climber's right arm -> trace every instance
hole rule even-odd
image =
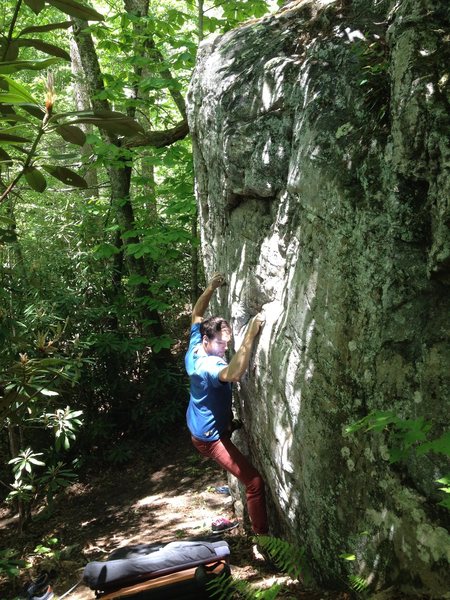
[[[205,290],[200,296],[195,304],[192,313],[191,324],[201,323],[214,291],[225,283],[225,277],[220,273],[214,273]]]

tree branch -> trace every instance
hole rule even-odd
[[[174,127],[163,131],[151,131],[135,137],[124,140],[122,146],[128,148],[133,148],[145,146],[151,146],[157,148],[164,147],[170,145],[178,140],[185,138],[189,134],[189,129],[187,121],[183,120]]]

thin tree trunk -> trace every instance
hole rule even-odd
[[[198,247],[196,243],[198,235],[197,216],[197,211],[192,218],[191,229],[192,238],[191,251],[191,302],[193,307],[200,295],[199,274],[199,254]]]
[[[83,80],[83,72],[78,48],[75,40],[71,37],[70,42],[71,70],[74,76],[74,96],[76,108],[79,112],[91,109],[89,95]],[[84,195],[90,197],[99,197],[97,169],[93,168],[88,168],[84,175],[85,180],[88,184],[88,189],[83,191]],[[92,146],[87,142],[82,148],[82,153],[85,160],[85,164],[88,164],[88,159],[92,154]],[[92,133],[93,129],[92,125],[86,124],[80,124],[80,126],[86,134]]]
[[[199,248],[196,243],[198,236],[198,212],[196,209],[194,216],[192,217],[191,230],[192,237],[193,239],[191,247],[191,300],[192,306],[194,306],[200,294],[199,275]],[[197,25],[197,34],[199,43],[201,42],[204,36],[204,0],[198,0],[197,11],[198,16]]]
[[[124,245],[138,244],[140,241],[137,235],[123,237],[126,232],[135,231],[135,222],[133,209],[130,198],[131,168],[128,163],[130,159],[123,159],[123,166],[112,166],[108,168],[108,174],[111,186],[111,204],[118,223]],[[98,99],[97,95],[104,90],[103,79],[98,60],[95,47],[90,32],[86,30],[87,22],[74,18],[76,24],[74,28],[74,35],[78,48],[82,65],[90,95],[93,110],[110,110],[109,104],[107,100]],[[158,312],[148,307],[144,301],[142,310],[144,319],[147,323],[147,329],[151,335],[159,336],[164,333],[162,323]],[[142,257],[137,258],[133,255],[128,255],[127,262],[131,273],[139,275],[151,280]],[[105,141],[118,147],[122,145],[116,135],[108,132],[102,132]],[[147,285],[141,283],[137,288],[138,297],[144,299],[150,296]]]
[[[203,41],[204,33],[204,0],[198,0],[198,21],[197,25],[198,37],[199,42]]]

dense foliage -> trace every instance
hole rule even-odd
[[[8,0],[2,5],[0,33],[0,259],[0,443],[5,460],[1,466],[2,496],[18,506],[23,528],[35,504],[45,499],[50,508],[54,495],[73,480],[76,469],[94,449],[97,460],[127,461],[137,443],[145,449],[185,411],[185,379],[177,359],[186,330],[190,303],[199,291],[199,266],[192,164],[184,100],[199,40],[207,33],[224,31],[245,19],[263,15],[270,8],[265,0],[233,1],[216,4],[196,1],[113,0],[92,6],[72,0]]]

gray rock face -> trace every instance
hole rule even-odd
[[[306,547],[316,579],[331,586],[359,575],[375,590],[391,585],[409,592],[448,598],[450,539],[444,525],[448,512],[437,504],[444,496],[435,481],[450,471],[449,463],[443,453],[409,454],[401,461],[390,465],[388,448],[401,445],[386,431],[345,434],[345,426],[374,411],[392,411],[402,419],[424,420],[432,425],[430,439],[440,437],[449,423],[448,345],[450,260],[449,215],[449,5],[447,0],[361,1],[306,0],[286,4],[278,13],[202,43],[188,98],[190,123],[194,147],[203,255],[207,273],[221,271],[228,274],[228,286],[219,290],[214,311],[232,319],[237,345],[250,316],[263,309],[267,320],[257,342],[251,368],[235,392],[237,409],[245,423],[246,443],[267,484],[273,530]],[[341,553],[355,554],[355,561],[342,560]]]

